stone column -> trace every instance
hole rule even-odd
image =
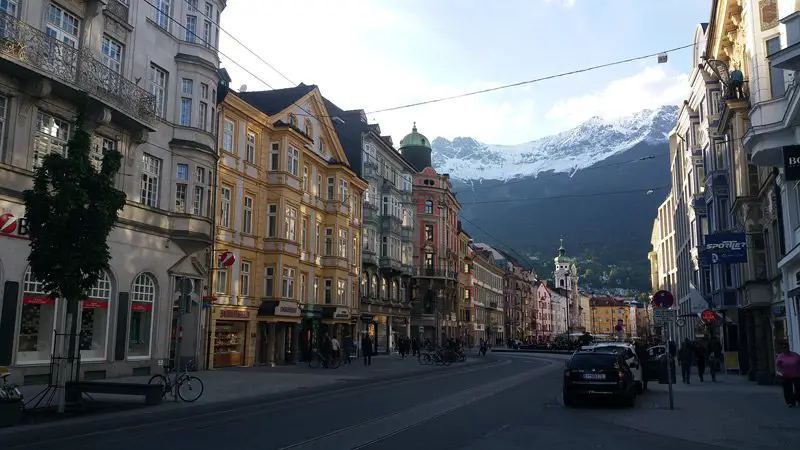
[[[291,353],[292,357],[291,363],[296,364],[299,362],[299,346],[300,328],[300,324],[298,323],[292,325],[292,330]]]
[[[276,345],[276,323],[269,323],[268,326],[267,350],[267,360],[269,361],[270,365],[274,366],[276,361],[275,355]]]
[[[276,362],[282,363],[286,363],[286,325],[280,324],[276,329]]]

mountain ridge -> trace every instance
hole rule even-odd
[[[448,173],[452,178],[464,181],[471,180],[499,180],[504,181],[516,178],[536,177],[543,172],[551,172],[572,174],[643,143],[656,145],[668,142],[668,132],[673,128],[677,118],[678,106],[666,105],[653,109],[646,109],[617,119],[605,119],[595,116],[577,126],[559,133],[516,145],[497,145],[487,144],[470,137],[456,137],[451,141],[445,138],[438,137],[432,141],[432,151],[433,166],[441,173]]]

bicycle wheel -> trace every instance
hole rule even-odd
[[[332,369],[337,369],[341,364],[341,359],[339,358],[333,357],[329,362],[329,363],[328,367]]]
[[[319,356],[320,355],[314,354],[309,361],[309,367],[313,369],[319,368],[321,364],[321,360]]]
[[[193,376],[188,376],[181,379],[178,384],[178,395],[180,399],[186,402],[193,402],[200,398],[204,390],[204,386],[202,380]]]
[[[168,392],[168,382],[165,376],[161,374],[156,374],[149,379],[147,384],[160,384],[162,387],[162,397],[166,396]]]

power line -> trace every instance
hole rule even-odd
[[[540,82],[586,72],[654,57],[665,53],[669,53],[695,46],[697,44],[694,43],[686,45],[672,48],[664,51],[611,62],[555,74],[533,79],[475,91],[444,97],[381,109],[368,112],[367,114],[373,114],[392,111],[441,102],[502,90]]]

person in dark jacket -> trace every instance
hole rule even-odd
[[[373,342],[369,334],[365,333],[362,339],[362,352],[365,366],[371,365],[371,358],[373,350]]]
[[[696,364],[699,378],[700,382],[704,382],[704,377],[707,364],[707,355],[706,348],[702,345],[696,342],[695,341],[694,349]]]
[[[690,384],[690,379],[692,363],[694,352],[692,343],[687,337],[682,344],[678,353],[678,360],[681,367],[682,379],[685,384]]]

